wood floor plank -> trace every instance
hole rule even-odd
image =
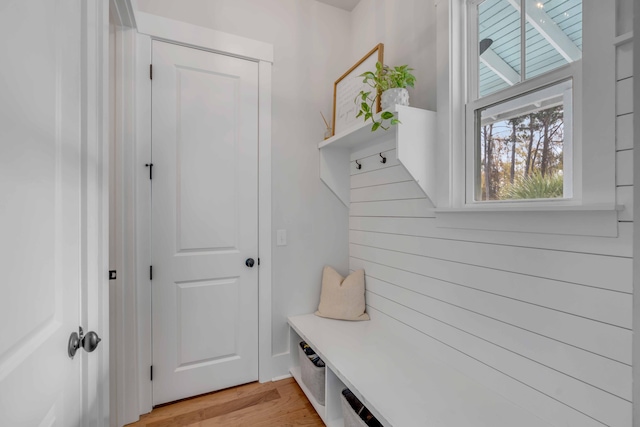
[[[206,408],[185,413],[168,420],[162,420],[147,424],[147,427],[171,427],[179,425],[182,426],[188,425],[194,422],[202,421],[238,411],[262,403],[280,399],[281,397],[277,390],[271,390],[261,393],[255,394],[229,401],[225,403],[213,405]]]
[[[306,409],[301,409],[295,412],[285,414],[281,416],[253,424],[253,427],[269,427],[276,426],[280,427],[299,426],[322,426],[324,425],[318,415],[312,410]]]
[[[185,400],[155,408],[151,413],[143,415],[139,421],[126,427],[168,427],[255,426],[320,426],[324,425],[302,391],[293,379],[289,378],[281,381],[260,384],[256,382]]]
[[[273,422],[274,419],[286,419],[290,422],[297,423],[300,416],[305,414],[299,411],[306,411],[307,415],[315,412],[304,395],[296,384],[289,384],[277,388],[281,399],[271,401],[248,407],[238,411],[221,415],[217,417],[208,419],[200,423],[199,427],[228,426],[253,426],[262,424],[274,426],[281,425]]]
[[[142,416],[140,422],[146,422],[142,424],[135,423],[125,427],[139,427],[146,426],[154,421],[163,419],[172,418],[190,412],[206,408],[215,404],[219,404],[232,401],[241,397],[276,389],[275,383],[271,382],[261,384],[257,382],[221,390],[213,393],[209,393],[171,403],[165,404],[155,407],[151,413]]]

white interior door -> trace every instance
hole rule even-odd
[[[257,380],[258,376],[258,304],[257,293],[258,208],[257,179],[258,151],[258,65],[254,62],[166,43],[153,41],[152,117],[152,256],[153,270],[152,293],[153,331],[153,405]],[[250,257],[256,264],[251,268],[244,263]]]
[[[73,427],[82,425],[82,350],[72,361],[67,354],[67,345],[70,334],[79,329],[81,280],[84,263],[81,252],[82,220],[81,60],[82,9],[80,0],[8,0],[0,2],[0,53],[2,60],[0,71],[0,264],[1,268],[0,329],[0,426],[22,427],[43,426]]]

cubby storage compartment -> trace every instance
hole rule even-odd
[[[318,403],[321,405],[325,405],[325,379],[326,371],[325,367],[318,367],[309,359],[299,344],[298,346],[301,374],[301,379]]]
[[[365,423],[355,411],[351,406],[342,393],[341,394],[341,401],[342,409],[343,413],[344,427],[368,427]]]
[[[308,358],[302,349],[296,351],[295,347],[300,348],[299,344],[301,340],[310,343],[298,334],[292,328],[290,337],[291,353],[291,363],[290,372],[299,385],[311,404],[327,427],[343,427],[342,410],[339,396],[342,390],[349,387],[342,382],[330,368],[326,367],[324,369],[323,384],[321,396],[315,396],[318,394],[312,391],[302,378],[302,368],[306,362],[311,362],[314,368],[317,368]],[[326,364],[326,360],[316,348],[312,347],[318,355]],[[319,403],[321,398],[323,404]]]
[[[346,401],[343,395],[342,400],[343,415],[344,423],[344,427],[368,427],[365,423],[353,410]]]

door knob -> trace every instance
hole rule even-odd
[[[68,355],[72,360],[78,350],[81,346],[86,352],[92,352],[96,349],[98,345],[101,340],[95,332],[91,331],[84,336],[83,328],[79,327],[78,333],[74,332],[71,334],[68,343]]]
[[[84,350],[88,352],[92,352],[96,349],[98,345],[101,340],[95,331],[91,331],[85,335],[82,340],[82,346]]]
[[[250,268],[252,268],[254,266],[255,262],[253,258],[249,258],[245,261],[245,265]]]

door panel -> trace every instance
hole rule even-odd
[[[178,351],[180,355],[179,368],[181,368],[198,363],[216,362],[223,358],[238,357],[237,338],[238,330],[237,325],[240,308],[239,282],[237,278],[223,280],[215,280],[177,284],[179,334]],[[193,330],[199,330],[201,324],[210,325],[211,335],[215,336],[217,340],[191,340],[191,335]]]
[[[79,426],[81,417],[81,359],[69,360],[66,349],[68,337],[79,326],[81,265],[80,248],[81,175],[80,102],[81,3],[77,0],[35,0],[31,1],[4,1],[0,6],[0,50],[4,58],[0,73],[0,253],[3,296],[0,300],[0,426]]]
[[[176,108],[179,137],[177,149],[178,211],[178,251],[237,249],[238,241],[237,218],[239,178],[236,173],[239,157],[237,136],[240,80],[235,76],[225,75],[204,70],[196,70],[177,67],[178,83],[177,91],[179,96]],[[212,116],[211,100],[224,107],[216,109]],[[225,183],[225,185],[211,185],[216,183]]]
[[[257,268],[245,267],[245,258],[257,258],[257,84],[258,66],[253,62],[161,42],[153,41],[152,120],[152,155],[154,164],[152,186],[152,257],[154,277],[152,283],[153,325],[154,405],[257,380],[257,342]]]

